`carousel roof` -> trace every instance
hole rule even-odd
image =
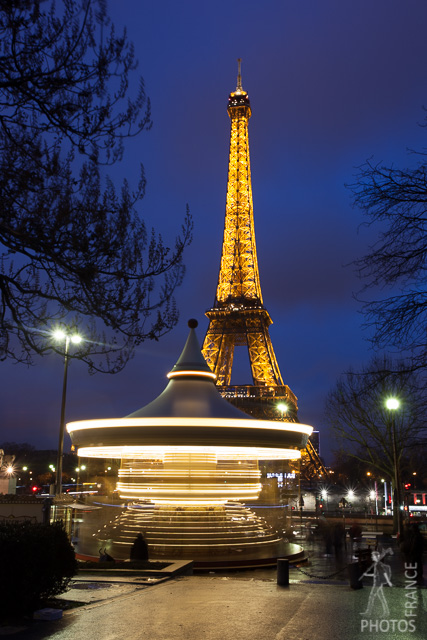
[[[147,405],[127,416],[131,418],[148,417],[192,417],[246,419],[252,420],[253,418],[235,407],[221,396],[215,385],[215,374],[211,371],[202,354],[195,330],[197,324],[197,320],[189,320],[190,331],[183,351],[168,376],[169,382],[163,392],[154,400]]]

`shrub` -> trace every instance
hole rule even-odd
[[[2,576],[0,583],[0,615],[20,615],[30,613],[40,606],[47,599],[65,591],[71,579],[77,571],[77,564],[73,548],[62,525],[58,523],[51,525],[4,521],[0,523],[0,564]]]

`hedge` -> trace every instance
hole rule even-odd
[[[66,591],[70,581],[77,571],[77,564],[73,548],[61,523],[48,525],[36,523],[2,521],[0,525],[0,564],[2,577],[0,583],[0,614],[4,616],[29,614],[41,606],[46,600]]]

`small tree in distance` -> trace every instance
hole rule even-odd
[[[123,159],[124,139],[151,127],[150,104],[140,79],[132,96],[130,90],[130,79],[137,66],[132,46],[125,33],[117,35],[102,0],[65,0],[61,3],[32,0],[11,0],[0,5],[0,357],[31,363],[34,354],[42,354],[55,347],[45,336],[57,323],[84,326],[86,341],[77,354],[92,370],[117,371],[123,368],[136,346],[146,339],[156,339],[175,326],[178,316],[173,296],[184,275],[183,252],[191,240],[192,224],[188,212],[172,249],[165,245],[161,236],[147,229],[136,205],[143,198],[146,184],[142,166],[139,184],[132,189],[125,180],[118,191],[107,173],[108,168]]]
[[[404,362],[394,362],[388,358],[375,357],[366,368],[359,372],[350,371],[342,376],[327,397],[325,409],[326,419],[331,426],[337,441],[338,447],[370,469],[375,469],[382,475],[390,479],[394,479],[394,462],[391,412],[385,406],[386,399],[395,396],[400,400],[400,409],[394,412],[394,423],[396,438],[397,462],[401,471],[409,462],[413,452],[426,445],[426,434],[425,413],[427,400],[418,375],[413,371],[408,371]]]

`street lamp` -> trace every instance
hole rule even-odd
[[[328,510],[328,493],[327,489],[323,488],[321,492],[322,501],[323,499],[326,503],[326,510]]]
[[[401,496],[398,462],[395,428],[395,411],[400,407],[400,403],[397,398],[391,397],[386,400],[386,407],[390,412],[391,422],[393,457],[394,475],[394,493],[393,497],[394,507],[394,529],[400,537],[401,531],[401,520],[400,507],[401,501],[400,494]]]
[[[284,416],[287,412],[288,411],[288,407],[286,403],[279,403],[278,405],[277,403],[277,408],[281,413],[281,419],[284,420]]]
[[[74,344],[78,344],[82,341],[82,337],[77,334],[70,335],[59,329],[54,332],[53,335],[54,339],[58,341],[64,341],[65,345],[64,352],[64,368],[62,394],[60,424],[58,450],[56,469],[56,476],[55,495],[60,495],[62,492],[62,474],[63,452],[65,425],[65,415],[66,395],[67,385],[68,363],[68,353],[70,341]]]
[[[286,403],[282,402],[276,405],[281,414],[281,420],[284,421],[285,413],[286,415],[288,410],[288,406]],[[282,468],[283,482],[282,489],[285,489],[285,471],[283,467]],[[291,510],[290,520],[292,526],[292,512]],[[300,491],[300,482],[299,485],[299,497],[301,496]]]

